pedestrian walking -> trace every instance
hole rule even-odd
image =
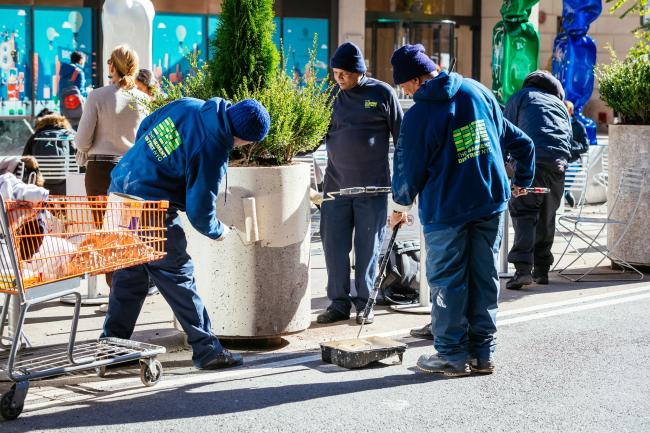
[[[498,305],[499,282],[496,264],[503,232],[503,214],[512,192],[504,167],[504,155],[509,153],[517,162],[512,188],[513,196],[523,195],[532,181],[534,172],[534,148],[530,138],[503,117],[497,101],[489,90],[479,83],[455,73],[436,72],[436,64],[426,55],[423,45],[404,45],[392,55],[394,81],[413,97],[414,104],[405,115],[395,152],[393,165],[391,226],[404,223],[416,197],[425,238],[427,279],[431,290],[433,344],[437,354],[420,356],[416,366],[423,371],[451,376],[469,375],[471,371],[488,375],[495,370],[492,355],[495,348],[496,316]]]
[[[193,363],[197,368],[206,369],[224,368],[242,364],[242,357],[225,350],[212,332],[210,319],[196,288],[192,261],[186,250],[187,242],[178,212],[184,212],[195,229],[211,239],[222,240],[230,231],[218,218],[216,211],[216,199],[220,183],[226,172],[229,152],[235,147],[263,140],[269,132],[270,120],[267,110],[256,100],[247,99],[233,105],[226,100],[215,98],[206,101],[190,98],[183,98],[172,102],[157,110],[144,120],[138,132],[135,144],[113,170],[110,192],[130,194],[148,200],[169,200],[170,206],[165,218],[166,237],[165,248],[166,255],[162,260],[117,271],[114,275],[102,336],[109,337],[130,338],[148,290],[150,278],[170,306],[186,334],[193,351]]]
[[[135,51],[126,45],[120,45],[113,50],[107,62],[112,84],[93,90],[88,97],[75,139],[77,150],[76,158],[79,166],[86,166],[85,183],[86,193],[91,196],[106,196],[110,183],[111,172],[125,153],[133,146],[138,128],[145,116],[145,109],[141,102],[147,100],[147,95],[136,89],[135,76],[138,70],[138,57]],[[96,225],[101,227],[104,212],[98,211],[94,217]],[[106,274],[106,283],[111,287],[111,274]],[[102,306],[99,310],[104,311],[107,306]]]
[[[514,264],[516,271],[514,277],[507,282],[506,288],[516,290],[533,283],[548,284],[548,272],[554,260],[551,250],[555,234],[556,212],[563,198],[565,171],[571,156],[573,134],[570,118],[564,103],[564,91],[560,82],[549,71],[536,71],[529,74],[524,81],[522,89],[511,96],[506,105],[504,113],[505,117],[529,135],[535,144],[536,166],[533,186],[550,188],[550,194],[535,194],[513,199],[508,205],[515,233],[514,244],[508,255],[508,261]]]
[[[330,62],[338,88],[335,92],[331,122],[326,138],[328,162],[324,178],[324,194],[344,188],[374,186],[385,187],[390,185],[389,157],[389,143],[391,135],[396,142],[403,114],[394,90],[386,83],[366,76],[366,65],[360,49],[349,41],[338,47]],[[327,309],[317,317],[317,323],[330,323],[349,319],[352,303],[357,311],[356,320],[361,323],[363,310],[366,304],[377,273],[377,261],[383,241],[387,218],[387,195],[354,197],[342,197],[322,203],[320,230],[328,275],[327,292],[330,303]],[[355,253],[355,283],[356,295],[351,295],[350,278],[350,254],[353,244]],[[367,324],[374,322],[374,313],[365,319]]]
[[[70,56],[70,63],[61,63],[59,75],[58,92],[61,114],[69,120],[73,128],[77,128],[83,113],[83,107],[87,94],[84,68],[86,57],[81,51],[74,51]]]

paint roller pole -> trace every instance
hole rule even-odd
[[[509,211],[506,209],[504,213],[504,220],[503,235],[499,255],[499,274],[498,274],[500,278],[511,278],[513,275],[513,273],[509,271],[509,264],[507,259],[509,248],[509,222],[510,220]]]
[[[390,306],[394,311],[398,312],[416,314],[431,314],[430,291],[426,274],[426,251],[423,231],[420,229],[420,266],[419,270],[420,274],[419,300],[419,304],[403,305],[396,305]]]

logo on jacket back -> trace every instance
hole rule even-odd
[[[377,101],[369,100],[365,100],[364,102],[364,106],[366,109],[378,107],[378,103]]]
[[[490,142],[488,136],[484,120],[477,120],[453,131],[453,137],[458,157],[458,163],[461,164],[472,158],[476,158],[480,156],[491,152]]]
[[[179,134],[171,118],[169,116],[159,123],[145,136],[145,140],[148,146],[158,161],[162,161],[178,148],[182,142]]]

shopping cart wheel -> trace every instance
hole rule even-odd
[[[107,372],[108,370],[106,366],[100,366],[102,367],[98,367],[95,369],[98,377],[103,378],[107,375]]]
[[[143,384],[148,387],[153,386],[159,382],[162,377],[163,373],[163,369],[161,363],[156,359],[147,359],[140,361],[140,378]]]
[[[15,420],[22,413],[24,406],[24,401],[17,405],[14,401],[15,392],[15,388],[13,386],[12,389],[3,395],[0,401],[0,417],[5,420]]]

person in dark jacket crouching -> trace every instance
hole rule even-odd
[[[388,187],[390,183],[389,158],[389,142],[391,135],[396,142],[402,118],[402,111],[394,91],[387,83],[365,76],[366,68],[360,49],[349,41],[339,47],[330,61],[339,90],[334,99],[330,127],[326,137],[328,162],[324,178],[324,192],[328,193],[351,187]],[[321,234],[328,276],[327,293],[331,303],[327,309],[317,317],[317,323],[331,323],[349,319],[350,311],[353,303],[357,312],[356,319],[359,324],[363,321],[362,313],[377,273],[377,262],[384,236],[387,218],[387,195],[374,196],[339,197],[334,200],[323,202],[321,209]],[[355,277],[356,297],[351,297],[349,255],[354,242],[355,252]],[[371,313],[364,323],[372,323],[375,316]]]
[[[496,316],[498,305],[499,281],[496,263],[502,237],[504,212],[511,195],[511,187],[505,170],[504,154],[509,153],[517,162],[512,188],[512,195],[524,195],[534,176],[534,147],[529,137],[504,118],[496,100],[490,91],[479,83],[455,73],[435,73],[435,66],[421,45],[406,45],[395,52],[392,58],[394,81],[413,97],[415,104],[405,114],[393,161],[391,227],[406,222],[407,214],[417,196],[426,247],[426,271],[432,299],[432,330],[436,354],[419,358],[416,365],[423,371],[451,376],[463,376],[472,373],[489,374],[494,371],[492,355],[495,348]]]
[[[211,239],[222,240],[230,230],[216,216],[216,200],[220,182],[227,170],[228,156],[233,147],[263,140],[269,132],[270,120],[267,110],[256,100],[247,99],[233,105],[220,97],[206,101],[190,98],[182,98],[159,109],[143,120],[137,133],[135,143],[112,171],[109,192],[130,194],[148,200],[169,200],[170,206],[165,218],[166,234],[165,257],[158,261],[114,272],[107,314],[105,319],[102,337],[130,338],[147,293],[150,277],[169,304],[188,337],[188,341],[193,350],[193,363],[197,368],[206,369],[224,368],[242,364],[242,357],[225,350],[211,330],[210,318],[196,288],[192,261],[186,250],[187,243],[178,212],[184,211],[195,229]]]
[[[504,113],[505,117],[529,135],[535,144],[536,164],[535,177],[532,186],[550,188],[550,194],[535,194],[514,199],[508,205],[515,233],[514,244],[508,255],[508,261],[514,264],[516,269],[514,277],[507,282],[506,288],[516,290],[535,282],[539,284],[548,284],[548,272],[554,260],[551,250],[555,234],[555,216],[563,196],[565,171],[571,157],[572,139],[573,135],[570,117],[564,103],[564,91],[560,82],[548,71],[534,71],[527,76],[521,89],[508,100]]]

